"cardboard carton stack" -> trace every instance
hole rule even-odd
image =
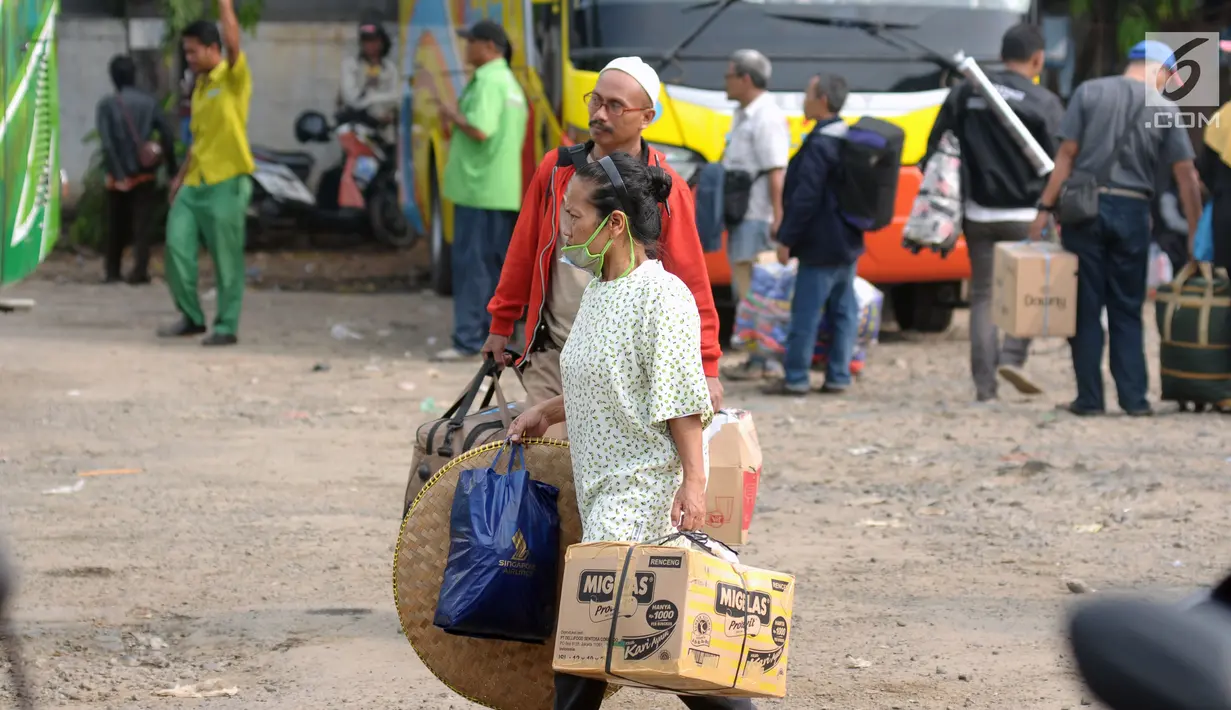
[[[554,671],[621,684],[672,692],[743,697],[784,697],[795,582],[794,576],[727,562],[703,552],[679,547],[639,545],[624,543],[592,543],[571,546],[567,552],[553,665]]]

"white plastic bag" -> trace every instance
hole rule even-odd
[[[1174,280],[1173,266],[1170,259],[1157,244],[1151,242],[1149,254],[1149,265],[1147,275],[1147,293],[1153,293],[1160,285],[1169,284]]]

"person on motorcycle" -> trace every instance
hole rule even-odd
[[[341,69],[341,88],[339,102],[341,111],[364,115],[382,129],[382,133],[389,132],[402,96],[399,72],[395,63],[389,56],[392,45],[391,40],[379,22],[370,19],[361,24],[359,30],[360,51],[357,55],[344,58]]]

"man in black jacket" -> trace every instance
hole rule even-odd
[[[97,104],[96,125],[103,151],[109,216],[105,261],[105,280],[109,283],[120,282],[122,257],[125,246],[131,242],[134,248],[134,265],[127,278],[130,284],[148,283],[149,243],[154,218],[159,214],[155,181],[157,166],[143,167],[139,158],[141,145],[151,140],[154,132],[159,134],[163,157],[172,176],[177,172],[174,155],[174,134],[161,108],[153,96],[136,88],[136,65],[129,56],[119,55],[110,60],[109,71],[116,92],[105,97]]]
[[[1038,176],[1021,149],[969,80],[951,91],[937,118],[928,145],[933,150],[945,132],[951,130],[961,145],[965,207],[964,233],[972,268],[970,299],[971,366],[978,402],[993,400],[997,397],[997,372],[1024,394],[1037,394],[1042,391],[1023,371],[1031,341],[1005,335],[1003,347],[991,317],[991,302],[993,259],[996,241],[1024,241],[1037,214],[1037,203],[1046,181]],[[988,73],[988,78],[1039,144],[1050,155],[1055,155],[1064,109],[1058,97],[1035,83],[1044,65],[1044,42],[1041,32],[1033,25],[1021,24],[1011,28],[1003,35],[1001,54],[1006,70]]]
[[[822,317],[826,315],[834,330],[822,393],[841,393],[851,385],[850,365],[856,341],[858,322],[858,304],[854,286],[857,262],[864,249],[864,233],[850,225],[839,213],[836,190],[832,189],[840,163],[840,147],[846,125],[839,116],[848,94],[847,84],[841,76],[822,74],[812,78],[805,95],[804,108],[805,117],[816,124],[789,163],[786,171],[783,196],[783,218],[777,234],[780,262],[785,263],[792,257],[799,260],[784,362],[785,378],[764,390],[769,394],[807,394],[810,390],[810,366]]]

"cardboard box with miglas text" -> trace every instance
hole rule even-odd
[[[705,432],[709,450],[709,475],[706,494],[707,510],[703,532],[715,539],[728,545],[742,545],[747,543],[750,525],[755,506],[762,469],[762,456],[755,427],[750,412],[724,409],[719,412]]]
[[[1003,333],[1020,338],[1057,337],[1068,338],[1076,333],[1077,278],[1078,258],[1054,244],[1045,242],[1001,242],[996,244],[994,253],[992,306],[994,323]]]
[[[795,580],[793,576],[730,563],[706,553],[681,547],[634,545],[627,543],[591,543],[571,546],[567,551],[556,638],[553,669],[558,672],[669,692],[746,697],[784,697],[786,689],[786,672]]]

